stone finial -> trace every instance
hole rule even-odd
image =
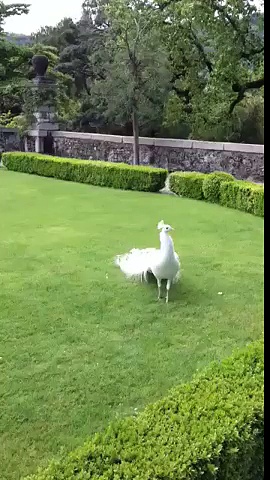
[[[46,73],[48,67],[49,61],[46,55],[34,55],[32,59],[32,63],[35,73],[37,77],[44,77]]]

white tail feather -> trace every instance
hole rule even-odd
[[[145,249],[133,249],[128,253],[122,255],[118,255],[115,259],[115,263],[125,275],[128,278],[139,279],[146,278],[146,274],[150,267],[151,260],[158,250],[154,248],[149,248]]]

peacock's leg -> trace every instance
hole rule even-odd
[[[159,279],[157,279],[158,291],[158,300],[162,299],[161,298],[161,280]]]
[[[167,280],[166,291],[167,289],[166,298],[166,303],[168,303],[169,299],[169,292],[171,285],[171,280]]]

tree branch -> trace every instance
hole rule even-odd
[[[134,41],[133,52],[133,57],[135,60],[136,56],[136,48],[139,40],[140,34],[140,20],[138,23],[136,19],[134,19],[134,24],[135,22],[137,33],[136,31],[136,36]]]
[[[260,78],[260,79],[248,82],[246,84],[242,85],[237,84],[233,84],[232,89],[235,93],[239,93],[236,99],[231,103],[229,111],[229,114],[232,114],[236,105],[240,103],[245,97],[245,94],[248,90],[253,89],[259,89],[263,87],[264,85],[264,78]]]
[[[127,48],[130,61],[132,61],[132,59],[133,59],[131,50],[128,38],[128,31],[126,28],[125,33],[125,39]]]
[[[243,58],[244,58],[248,60],[252,57],[258,54],[260,54],[264,52],[264,45],[259,49],[253,49],[249,51],[251,52],[241,52],[242,59]]]
[[[190,33],[196,47],[204,62],[210,73],[213,71],[213,66],[211,62],[208,58],[203,47],[195,33],[192,29],[191,24],[190,27]]]
[[[165,0],[161,2],[158,2],[158,6],[157,8],[161,11],[165,10],[168,7],[172,4],[176,3],[176,2],[180,0]]]
[[[264,77],[262,77],[262,78],[248,82],[247,83],[243,85],[237,84],[233,84],[232,88],[234,92],[239,92],[239,93],[244,89],[245,91],[251,89],[258,89],[263,87],[264,85]]]
[[[241,57],[248,60],[255,55],[262,53],[264,50],[264,45],[261,47],[257,49],[252,48],[248,52],[244,50],[248,48],[249,45],[251,47],[251,43],[248,40],[249,25],[244,32],[240,26],[235,19],[226,12],[226,6],[223,6],[216,3],[215,0],[212,0],[212,7],[218,12],[223,15],[223,16],[228,22],[231,26],[241,41],[243,46],[243,50],[241,53]],[[247,44],[248,42],[249,44],[248,46]]]
[[[218,12],[222,14],[223,14],[224,17],[237,33],[240,34],[240,30],[239,26],[235,20],[226,12],[226,7],[218,4],[214,1],[212,1],[212,7]]]
[[[188,89],[186,89],[182,90],[177,87],[175,85],[171,88],[173,88],[173,90],[177,95],[178,96],[184,99],[185,103],[188,104],[190,100],[190,93]]]

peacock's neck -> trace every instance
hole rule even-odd
[[[170,237],[168,233],[164,232],[161,232],[160,235],[160,249],[162,254],[166,256],[169,256],[174,253],[174,246],[172,238]]]

